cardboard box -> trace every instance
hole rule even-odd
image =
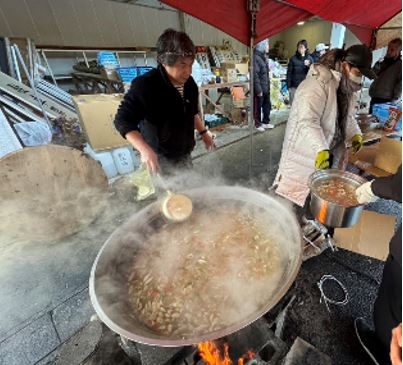
[[[235,66],[236,69],[238,74],[247,75],[249,72],[249,64],[247,63],[236,63]]]
[[[123,98],[123,94],[96,94],[94,95],[81,95],[73,96],[74,103],[82,126],[86,132],[88,137],[89,143],[94,151],[106,150],[129,145],[129,142],[121,136],[119,132],[115,129],[113,121],[117,110]]]
[[[220,68],[222,71],[230,69],[236,69],[236,68],[235,64],[236,65],[234,61],[228,61],[224,62],[222,62],[221,61]]]
[[[222,72],[222,77],[224,81],[224,82],[228,83],[237,82],[238,80],[237,73],[235,68],[231,69],[227,69]]]
[[[402,141],[386,137],[382,137],[380,141],[378,151],[375,156],[374,161],[374,166],[378,168],[386,171],[392,174],[395,173],[402,162]]]
[[[343,248],[355,252],[381,260],[386,260],[389,252],[389,243],[394,234],[395,220],[395,216],[386,215],[370,211],[364,210],[358,223],[352,227],[346,228],[339,228],[335,229],[334,239],[335,239],[337,247]]]
[[[362,171],[375,177],[389,176],[397,171],[397,169],[402,162],[402,141],[385,137],[381,137],[381,142],[367,146],[364,146],[358,153],[354,154],[350,153],[349,155],[348,162],[358,168]]]

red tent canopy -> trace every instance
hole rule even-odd
[[[326,20],[344,24],[364,43],[370,45],[374,31],[403,9],[401,0],[297,0],[284,1],[280,0],[260,0],[260,9],[257,14],[256,29],[257,33],[256,42],[280,32],[301,21],[316,15]],[[251,37],[250,15],[247,9],[248,0],[162,0],[162,2],[193,16],[217,28],[230,35],[244,44],[248,45]]]

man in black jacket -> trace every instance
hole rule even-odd
[[[374,103],[375,104],[379,104],[389,102],[393,102],[400,98],[402,93],[402,62],[401,58],[402,44],[402,38],[395,38],[389,42],[386,55],[383,59],[375,63],[373,69],[377,75],[377,77],[372,83],[369,89],[369,94],[371,97],[369,113],[372,113]]]
[[[254,87],[254,116],[255,126],[257,130],[262,131],[273,128],[275,126],[270,123],[270,112],[271,108],[270,93],[270,88],[269,71],[267,55],[269,51],[269,44],[268,40],[263,40],[256,45],[254,51],[254,81],[253,79]]]
[[[191,153],[195,145],[194,128],[199,132],[207,149],[214,149],[214,143],[211,133],[207,131],[199,115],[198,88],[191,75],[192,67],[195,57],[195,46],[186,33],[176,31],[172,29],[166,29],[159,38],[156,44],[158,67],[137,78],[133,81],[119,108],[114,121],[116,128],[124,138],[128,140],[140,154],[141,162],[145,164],[150,171],[154,172],[176,168],[192,166]]]
[[[395,328],[400,329],[400,342],[401,340],[402,304],[402,229],[401,224],[390,241],[389,254],[384,267],[382,280],[374,307],[375,336],[372,336],[362,319],[357,319],[355,323],[357,334],[364,347],[376,364],[390,364],[389,355],[390,348],[393,343],[392,338],[392,330]],[[400,165],[396,174],[386,177],[381,177],[369,182],[365,183],[356,190],[357,201],[362,204],[373,202],[379,197],[396,201],[402,203],[402,166]]]

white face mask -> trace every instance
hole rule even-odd
[[[349,75],[349,79],[353,82],[357,84],[361,85],[362,81],[362,76],[358,76],[353,73],[350,70]]]

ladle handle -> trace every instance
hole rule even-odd
[[[172,195],[172,193],[169,189],[163,178],[161,177],[160,173],[157,172],[156,175],[160,182],[164,190],[166,190],[166,191],[168,195]]]

